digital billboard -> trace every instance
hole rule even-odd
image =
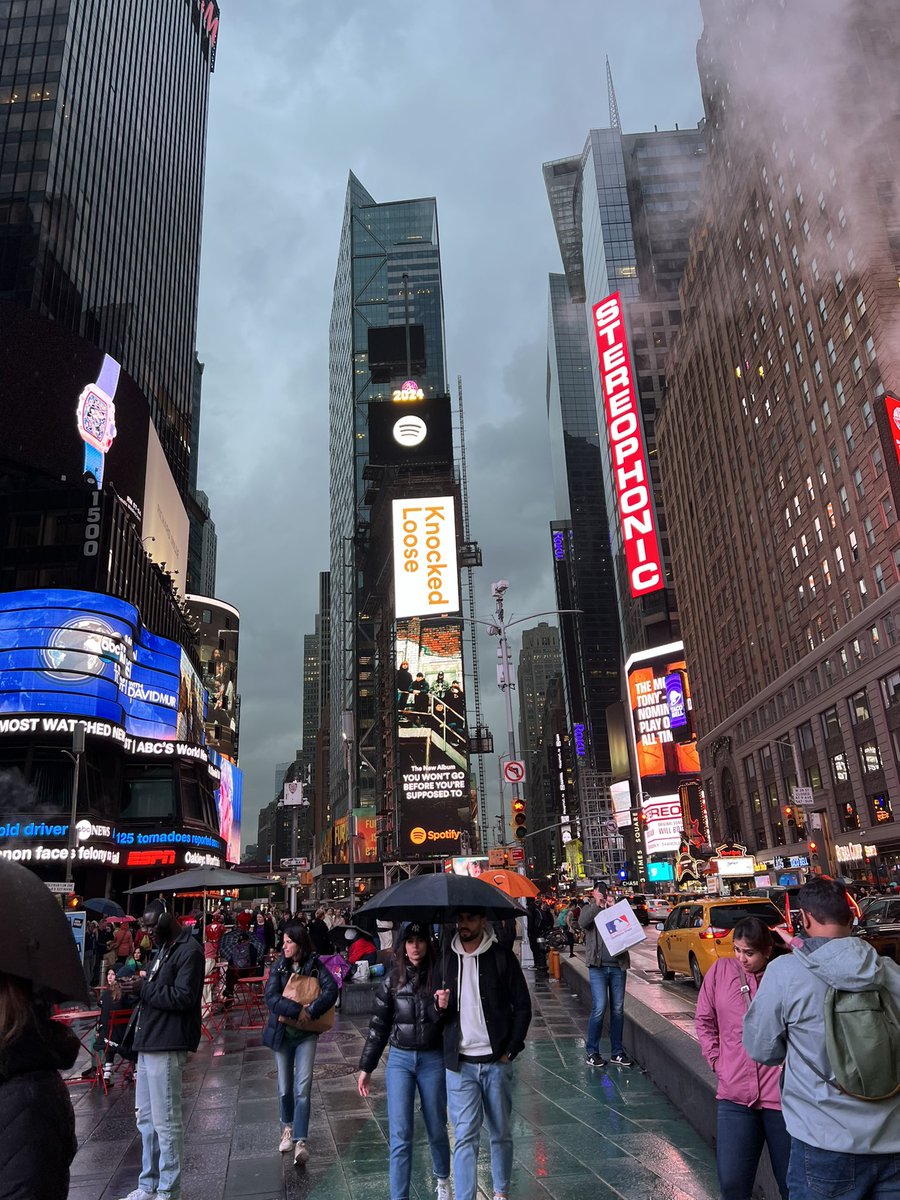
[[[626,664],[634,740],[638,770],[642,781],[655,777],[674,776],[698,776],[700,771],[699,755],[691,717],[692,706],[689,682],[682,643],[675,643],[670,646],[632,656]]]
[[[680,798],[676,795],[669,795],[654,797],[645,794],[642,799],[641,808],[641,820],[644,827],[644,838],[647,855],[677,852],[680,846],[683,818]]]
[[[469,805],[468,787],[469,767],[463,668],[461,623],[414,618],[396,622],[396,728],[400,782],[399,852],[409,858],[452,855],[459,847],[460,822],[459,809]]]
[[[373,402],[369,404],[368,415],[369,448],[368,459],[370,463],[382,465],[423,464],[449,464],[452,460],[452,424],[450,399],[447,395],[433,398],[415,399],[396,402]]]
[[[353,846],[354,866],[376,863],[378,857],[377,852],[376,824],[374,811],[367,808],[356,808],[354,812],[354,825]],[[332,861],[337,864],[347,864],[349,860],[347,832],[348,828],[348,818],[344,816],[334,821],[333,834],[333,850]]]
[[[631,366],[620,294],[616,292],[593,307],[593,318],[598,351],[600,381],[604,397],[610,457],[618,503],[620,523],[631,595],[637,597],[664,588],[663,559],[657,531],[639,406]]]
[[[219,824],[219,834],[225,845],[226,860],[230,863],[239,864],[241,856],[241,832],[243,775],[241,769],[227,758],[211,748],[208,752],[209,760],[219,772],[218,786],[215,793],[215,798]]]
[[[204,689],[181,645],[145,630],[135,607],[114,597],[84,591],[37,589],[0,594],[0,717],[32,718],[45,733],[60,727],[56,719],[79,718],[116,725],[134,737],[202,745],[204,740]]]
[[[454,497],[450,496],[438,497],[408,498],[393,501],[393,538],[395,613],[396,618],[436,616],[458,612],[460,605]]]
[[[885,402],[887,410],[889,425],[896,455],[900,464],[900,399],[890,395],[885,395]]]

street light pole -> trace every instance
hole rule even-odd
[[[509,586],[507,581],[498,581],[492,585],[492,594],[496,602],[495,610],[498,641],[498,657],[500,664],[498,675],[498,682],[505,699],[507,725],[509,762],[516,759],[514,720],[512,702],[512,664],[504,610],[504,595]],[[500,807],[501,844],[506,844],[506,816],[501,772]],[[515,804],[519,797],[518,784],[512,781],[511,810],[515,812]]]
[[[347,829],[348,851],[349,911],[351,919],[353,914],[355,885],[353,833],[354,769],[353,755],[354,737],[354,715],[352,710],[348,709],[342,713],[342,736],[344,741],[345,759],[345,764],[347,775],[348,797],[348,824]]]
[[[77,846],[77,834],[76,830],[80,769],[80,760],[85,748],[85,724],[80,722],[75,725],[73,733],[72,751],[62,751],[74,762],[74,769],[68,837],[68,851],[66,861],[65,881],[67,889],[71,888],[73,873],[73,864]]]

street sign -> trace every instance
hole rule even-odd
[[[517,784],[523,782],[525,775],[525,763],[520,760],[507,760],[502,767],[502,773],[504,781],[511,784]]]
[[[50,891],[55,894],[64,895],[71,894],[74,890],[74,884],[62,881],[45,881],[45,884]]]
[[[814,802],[813,791],[812,787],[794,787],[792,790],[792,798],[794,806],[803,807],[812,807]]]
[[[511,862],[524,862],[525,856],[524,848],[520,847],[512,847],[509,851],[509,858]]]
[[[307,857],[291,857],[280,859],[280,867],[284,869],[293,868],[304,870],[308,869],[309,861]]]

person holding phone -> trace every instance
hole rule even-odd
[[[627,970],[630,965],[630,957],[627,951],[612,956],[596,928],[595,917],[604,909],[612,906],[616,901],[606,882],[595,878],[590,901],[583,906],[578,921],[579,928],[585,932],[585,961],[588,966],[592,995],[592,1009],[589,1019],[586,1040],[586,1064],[592,1067],[606,1067],[607,1063],[600,1054],[600,1039],[607,1007],[610,1011],[610,1031],[611,1053],[609,1064],[624,1068],[631,1068],[635,1063],[625,1052],[623,1043],[624,1023],[624,1004]]]

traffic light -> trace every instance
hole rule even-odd
[[[73,893],[66,895],[65,904],[66,909],[71,910],[78,910],[80,907],[82,902],[80,897]]]
[[[513,814],[512,819],[515,835],[518,840],[523,840],[527,834],[525,810],[525,803],[521,798],[517,797],[512,800],[512,810]]]

